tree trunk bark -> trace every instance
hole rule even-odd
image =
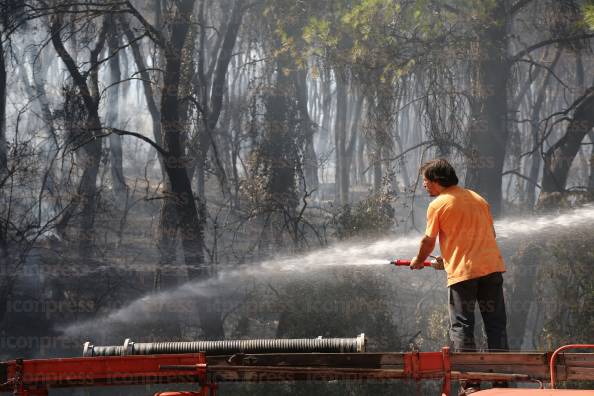
[[[507,94],[509,75],[509,64],[507,52],[507,29],[508,25],[503,2],[497,2],[494,6],[484,28],[477,33],[478,58],[474,70],[472,93],[469,158],[466,182],[466,186],[477,191],[489,202],[494,216],[500,216],[502,200],[502,173],[508,137],[507,104]]]
[[[550,148],[546,152],[544,158],[544,165],[541,195],[539,197],[539,202],[549,194],[556,192],[561,193],[565,191],[568,175],[571,165],[581,146],[581,143],[585,137],[592,129],[594,125],[594,87],[590,87],[583,96],[574,103],[575,110],[574,114],[567,128],[565,135]]]
[[[170,154],[163,162],[171,185],[171,197],[175,205],[187,273],[189,278],[194,281],[208,279],[211,275],[204,258],[204,230],[206,218],[202,209],[198,210],[186,168],[184,153],[180,137],[184,132],[182,126],[186,124],[180,119],[179,106],[179,94],[182,65],[182,53],[189,28],[190,17],[194,7],[194,0],[182,0],[177,7],[177,13],[171,27],[172,32],[170,41],[163,50],[165,51],[165,64],[161,94],[161,126],[165,148]],[[207,298],[198,305],[201,326],[206,337],[210,339],[221,339],[224,335],[220,314],[212,309],[212,305]]]
[[[109,33],[107,42],[109,54],[116,53],[108,62],[109,77],[108,82],[110,86],[108,93],[106,116],[106,124],[111,127],[115,127],[118,121],[120,86],[121,75],[119,50],[117,50],[119,33],[117,30],[117,25],[114,17],[110,15],[108,17],[108,25]],[[110,171],[114,192],[118,202],[125,202],[125,197],[127,189],[123,172],[123,161],[122,136],[115,134],[109,135],[110,159]]]
[[[180,138],[184,132],[179,112],[179,86],[181,75],[182,59],[181,55],[189,25],[189,21],[184,21],[191,13],[193,6],[193,0],[184,0],[176,16],[179,20],[173,21],[171,42],[165,49],[165,65],[163,86],[161,92],[161,127],[165,148],[169,152],[169,156],[163,162],[171,184],[172,199],[175,203],[182,235],[182,242],[188,274],[191,279],[204,279],[208,277],[208,271],[204,264],[203,249],[203,219],[199,219],[189,179],[185,168],[184,153]]]
[[[3,45],[0,48],[0,184],[7,173],[7,153],[6,130],[6,114],[7,76],[4,55],[4,50]]]
[[[339,71],[335,71],[336,83],[336,119],[334,128],[335,130],[335,156],[336,160],[335,169],[335,187],[336,201],[339,206],[347,205],[349,200],[348,193],[348,183],[344,187],[345,172],[348,172],[345,168],[346,142],[346,128],[347,106],[347,84],[344,78]]]
[[[77,142],[83,145],[79,148],[83,164],[83,172],[78,189],[78,203],[65,213],[60,225],[64,227],[73,213],[75,206],[82,205],[79,238],[79,255],[83,260],[93,255],[94,235],[94,226],[97,190],[96,181],[100,164],[102,140],[96,137],[101,133],[102,126],[98,112],[99,100],[97,67],[89,74],[91,85],[87,84],[86,78],[80,73],[75,61],[65,48],[60,35],[62,23],[62,15],[55,15],[51,23],[51,38],[53,46],[65,65],[78,91],[74,95],[79,94],[86,111],[83,129],[77,137]],[[89,63],[93,66],[97,65],[97,58],[103,47],[105,40],[106,25],[102,25],[98,40],[91,52]]]
[[[530,130],[532,138],[533,147],[537,147],[540,142],[539,124],[540,120],[540,113],[547,94],[547,88],[551,77],[551,73],[547,73],[537,96],[537,98],[533,106],[530,126]],[[528,182],[526,200],[527,204],[530,209],[534,208],[536,201],[536,184],[540,172],[541,162],[541,157],[540,150],[538,150],[531,155],[532,159],[529,177],[529,180],[534,182]],[[562,52],[559,48],[551,65],[553,71],[560,57]]]
[[[147,107],[151,116],[152,125],[154,140],[158,145],[163,145],[163,140],[161,131],[160,114],[160,110],[155,98],[155,94],[151,84],[151,77],[148,72],[144,61],[145,57],[138,42],[134,42],[134,36],[127,23],[122,18],[119,20],[127,40],[131,48],[133,57],[138,69],[144,90],[145,98],[147,103]],[[161,170],[164,182],[166,180],[166,174],[162,157],[158,156]]]
[[[322,153],[324,155],[328,156],[330,134],[332,122],[331,123],[332,105],[333,98],[330,85],[330,74],[327,67],[320,76],[321,93],[320,98],[321,102],[320,107],[321,118],[318,145],[318,153]]]
[[[177,234],[178,230],[177,221],[177,213],[174,200],[166,194],[161,204],[157,236],[157,248],[159,252],[159,261],[154,276],[153,285],[155,290],[171,287],[178,283],[179,276],[176,264]],[[124,33],[129,43],[131,43],[132,54],[140,74],[144,91],[145,98],[152,122],[154,141],[160,145],[164,145],[161,129],[161,116],[160,109],[155,99],[155,94],[150,81],[151,79],[144,61],[144,56],[138,43],[133,41],[134,37],[128,25],[121,19],[120,22],[123,27]],[[164,190],[171,191],[171,184],[163,162],[168,159],[158,155]]]
[[[588,190],[593,197],[594,197],[594,132],[591,131],[587,134],[590,138],[591,149],[590,154],[590,177],[588,177]]]
[[[5,212],[6,208],[4,205],[6,201],[5,179],[8,172],[7,165],[6,124],[6,76],[7,78],[3,44],[0,42],[0,202],[2,202],[2,218],[6,216]],[[8,221],[0,221],[0,271],[4,276],[0,277],[0,301],[6,302],[0,305],[0,323],[3,322],[10,299],[13,282],[10,275],[14,271],[10,271],[9,263],[12,261],[9,259],[7,235],[8,227]],[[0,30],[0,38],[3,37]]]
[[[215,143],[214,134],[223,106],[223,100],[227,84],[227,74],[239,30],[242,23],[244,9],[242,1],[235,1],[218,55],[210,89],[210,97],[208,97],[206,87],[201,87],[203,106],[206,110],[203,114],[203,130],[201,131],[199,147],[196,151],[198,156],[196,160],[197,164],[191,167],[198,170],[197,180],[200,196],[204,198],[204,190],[206,162],[209,151],[211,151],[214,164],[223,194],[231,195],[224,166],[219,158],[218,149]],[[206,84],[211,79],[203,72],[203,66],[199,66],[200,84]],[[201,57],[203,57],[204,34],[202,34]],[[204,63],[204,59],[198,62]]]
[[[317,157],[315,150],[313,138],[314,136],[314,130],[313,123],[309,115],[308,108],[308,96],[306,80],[306,70],[298,70],[293,73],[296,97],[299,111],[299,117],[302,127],[302,132],[304,139],[303,167],[306,192],[310,192],[318,189],[319,185]]]
[[[353,161],[355,150],[357,143],[360,139],[360,123],[362,114],[364,95],[359,94],[352,109],[352,122],[350,126],[350,137],[345,153],[345,176],[343,179],[343,194],[348,195],[351,179],[351,174],[353,175],[353,182],[357,183],[356,171],[356,166]],[[353,167],[355,171],[351,173]]]
[[[94,223],[96,211],[97,188],[96,183],[100,164],[101,156],[102,139],[94,139],[82,147],[84,154],[84,168],[78,191],[78,194],[82,202],[80,231],[79,256],[84,259],[92,256],[95,232],[94,227]],[[87,125],[90,130],[101,131],[101,124],[98,115],[92,115]]]
[[[42,116],[48,131],[48,145],[46,149],[47,167],[45,171],[47,175],[45,185],[45,189],[52,195],[57,193],[56,183],[59,182],[55,165],[59,150],[58,138],[54,124],[54,118],[50,106],[45,88],[45,84],[51,63],[50,59],[54,56],[48,57],[47,49],[37,56],[31,53],[30,57],[30,61],[32,65],[32,72],[34,92],[39,101]]]
[[[382,186],[382,179],[383,175],[382,171],[381,152],[382,154],[380,138],[376,134],[376,145],[378,148],[374,150],[373,157],[374,157],[373,162],[373,190],[374,194],[378,194],[381,190]]]
[[[367,185],[366,171],[365,151],[367,138],[363,135],[358,139],[357,146],[357,183],[361,185]]]

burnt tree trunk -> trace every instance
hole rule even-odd
[[[174,200],[166,195],[162,202],[159,217],[157,236],[157,249],[159,253],[159,261],[154,276],[154,289],[159,290],[176,284],[179,277],[176,266],[177,228],[177,213]],[[151,78],[144,61],[145,57],[130,28],[121,21],[127,41],[131,44],[132,54],[138,69],[141,78],[148,110],[151,117],[154,140],[160,145],[164,145],[161,129],[161,116],[159,107],[155,99],[155,94],[151,82]],[[171,191],[171,185],[166,171],[164,161],[168,159],[160,155],[158,157],[165,191]]]
[[[503,2],[497,2],[493,7],[488,18],[483,19],[484,24],[477,33],[475,44],[478,48],[477,58],[472,81],[471,115],[469,143],[469,159],[466,181],[466,186],[478,192],[490,203],[493,215],[498,216],[501,210],[502,196],[502,173],[507,142],[509,134],[507,116],[508,111],[507,96],[510,66],[507,53],[507,32],[508,24]]]
[[[547,90],[551,77],[551,73],[547,73],[547,74],[538,93],[536,100],[533,105],[531,118],[530,129],[533,145],[533,147],[537,147],[541,139],[539,131],[540,113],[547,94]],[[536,184],[540,172],[541,164],[541,160],[540,149],[532,155],[532,160],[531,164],[528,184],[526,188],[526,192],[527,196],[526,201],[529,208],[533,208],[536,202]],[[561,55],[561,50],[558,50],[550,69],[554,69]]]
[[[590,193],[594,193],[594,132],[590,131],[589,136],[591,144],[591,149],[589,163],[590,168],[589,169],[588,190]]]
[[[97,57],[102,50],[105,42],[106,26],[102,25],[97,42],[90,55],[90,64],[93,71],[89,73],[91,86],[90,87],[81,73],[72,57],[64,46],[60,35],[62,28],[62,15],[56,15],[51,22],[51,40],[56,51],[66,66],[80,96],[86,112],[85,120],[79,135],[75,137],[76,144],[80,146],[83,171],[77,193],[78,200],[71,208],[81,205],[81,216],[79,238],[79,256],[86,259],[92,255],[94,238],[94,226],[96,207],[97,188],[96,183],[100,162],[102,141],[98,136],[101,132],[101,121],[98,113],[99,101]],[[60,223],[63,228],[72,215],[74,208],[67,211]]]
[[[367,138],[363,133],[359,138],[357,142],[357,151],[356,155],[357,167],[357,172],[356,176],[357,178],[357,184],[364,185],[368,185],[366,174],[365,147],[366,149]]]
[[[6,131],[6,112],[7,76],[4,55],[4,50],[3,45],[0,49],[0,184],[0,189],[2,186],[2,182],[7,171],[7,154]]]
[[[120,88],[121,73],[120,66],[120,58],[118,49],[119,39],[118,27],[115,20],[114,15],[106,16],[109,33],[107,38],[108,50],[109,55],[112,56],[108,62],[108,71],[109,75],[108,82],[110,86],[108,92],[106,116],[106,124],[110,127],[115,127],[118,121]],[[123,202],[127,189],[123,172],[123,161],[122,136],[112,133],[109,137],[110,161],[111,180],[114,192],[119,201]]]
[[[539,201],[545,198],[549,194],[557,192],[561,193],[565,191],[568,175],[571,165],[581,146],[582,141],[594,126],[594,86],[587,90],[585,94],[570,107],[575,109],[573,117],[570,121],[564,136],[546,151],[544,158],[544,165],[542,185],[542,189]]]
[[[48,132],[47,136],[48,142],[47,147],[44,147],[46,160],[47,164],[44,173],[44,187],[53,197],[58,191],[56,184],[60,182],[57,173],[56,166],[59,149],[58,139],[54,122],[54,116],[52,112],[45,87],[47,76],[51,62],[47,49],[37,56],[31,52],[29,56],[29,60],[32,66],[32,88],[35,96],[39,102],[42,118]],[[57,204],[54,200],[53,207],[56,208]]]
[[[353,161],[356,147],[360,137],[360,125],[362,113],[364,97],[360,92],[355,101],[352,111],[352,122],[350,126],[350,135],[348,144],[345,151],[345,164],[346,174],[343,180],[343,189],[346,191],[347,197],[350,186],[350,182],[357,183],[357,170],[356,161]],[[351,168],[354,171],[351,173]]]
[[[171,41],[165,47],[165,61],[160,111],[161,117],[161,127],[165,148],[169,153],[169,157],[164,159],[163,163],[171,185],[172,198],[175,203],[180,229],[182,234],[181,239],[185,257],[185,261],[190,279],[204,279],[208,277],[208,268],[204,265],[203,245],[204,219],[199,219],[198,213],[190,183],[185,167],[184,150],[181,144],[180,136],[184,133],[179,112],[179,86],[181,74],[182,62],[181,54],[189,27],[189,19],[193,6],[193,0],[185,0],[181,4],[176,16],[177,20],[173,21]]]
[[[205,219],[204,215],[200,216],[186,168],[185,151],[181,143],[181,136],[184,132],[182,125],[186,125],[180,118],[179,104],[180,100],[179,94],[182,71],[182,53],[189,29],[190,19],[194,6],[194,0],[183,0],[178,5],[171,26],[171,38],[163,47],[165,61],[161,94],[161,127],[165,149],[168,151],[168,157],[163,161],[171,186],[171,198],[175,204],[177,219],[188,277],[194,281],[208,279],[211,275],[209,267],[205,262],[204,253],[204,237]],[[206,337],[211,339],[222,338],[224,334],[220,314],[212,310],[210,301],[202,301],[199,305],[199,314],[201,326]]]
[[[329,68],[324,68],[323,72],[320,76],[320,87],[321,92],[320,97],[320,110],[321,116],[319,138],[319,153],[327,155],[329,148],[329,140],[331,125],[332,104],[333,98],[330,79],[331,80]]]
[[[348,177],[348,170],[345,169],[346,143],[347,100],[347,83],[345,78],[339,70],[335,71],[336,83],[336,118],[334,127],[335,133],[335,157],[336,161],[335,168],[335,191],[336,201],[339,206],[347,205],[349,200],[348,193],[348,184],[343,188],[345,176]]]
[[[304,141],[303,168],[306,191],[310,192],[318,189],[319,185],[317,156],[314,145],[314,126],[308,111],[308,99],[306,79],[306,70],[298,70],[294,72],[294,81],[297,103]]]
[[[227,195],[231,195],[227,181],[226,171],[220,160],[214,137],[215,129],[218,123],[223,106],[223,100],[226,87],[228,67],[233,55],[233,51],[242,21],[245,10],[241,1],[235,1],[220,49],[216,47],[218,54],[213,72],[211,84],[208,75],[204,73],[204,28],[202,32],[199,66],[200,84],[207,86],[201,86],[203,111],[203,127],[199,142],[197,164],[196,168],[199,172],[197,176],[198,182],[198,190],[203,194],[204,189],[206,162],[209,151],[211,151],[216,171],[223,193]],[[210,98],[208,94],[208,88],[210,88]]]
[[[7,171],[6,119],[6,68],[4,56],[4,47],[0,42],[0,198],[3,205],[0,222],[0,271],[4,274],[10,275],[9,266],[10,261],[8,251],[8,219],[3,216],[7,215],[4,212],[6,207],[4,206],[5,198],[5,186]],[[5,316],[9,301],[13,283],[11,276],[2,276],[0,279],[0,301],[7,302],[0,304],[0,324]]]

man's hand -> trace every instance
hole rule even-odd
[[[423,269],[424,267],[424,262],[418,259],[416,256],[411,259],[410,269],[413,270],[417,269],[415,270]]]
[[[435,260],[432,264],[432,267],[436,270],[444,270],[445,264],[443,258],[444,257],[438,256],[434,258],[436,259]]]

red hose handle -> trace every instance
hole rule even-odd
[[[410,260],[405,260],[397,259],[390,262],[390,264],[392,264],[396,266],[410,266],[411,262]],[[426,261],[422,264],[426,267],[430,267],[432,266],[432,262],[428,261]]]

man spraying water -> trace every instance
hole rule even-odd
[[[485,326],[489,351],[504,351],[508,349],[506,329],[506,313],[502,285],[505,266],[495,239],[495,233],[488,203],[479,195],[472,191],[458,186],[458,179],[454,169],[446,160],[438,159],[423,164],[420,170],[423,177],[423,185],[430,196],[436,197],[429,205],[427,212],[427,223],[425,235],[422,239],[419,253],[411,260],[410,269],[423,269],[426,258],[432,253],[438,235],[449,292],[450,339],[456,351],[472,351],[476,349],[474,337],[474,310],[477,303]],[[461,395],[469,394],[480,389],[480,383],[468,383],[462,383]],[[506,383],[496,383],[499,388]]]

